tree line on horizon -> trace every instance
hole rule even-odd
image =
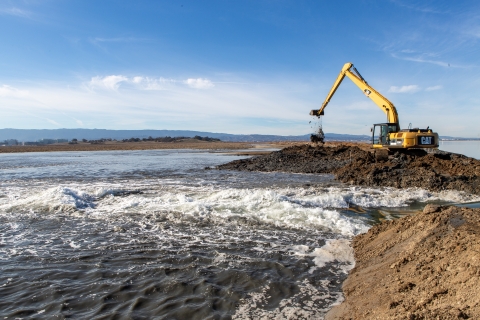
[[[158,137],[154,138],[150,136],[147,138],[133,138],[119,140],[113,139],[104,139],[104,138],[96,140],[92,140],[82,139],[81,141],[85,143],[98,144],[104,143],[108,141],[131,142],[144,142],[148,141],[153,142],[175,142],[187,139],[193,139],[202,141],[215,142],[222,141],[216,138],[211,138],[207,136],[203,137],[197,135],[193,137],[186,137],[182,136],[178,137],[172,137],[168,136],[162,137]],[[75,144],[79,142],[78,139],[72,139],[68,144]]]

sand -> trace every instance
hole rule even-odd
[[[371,228],[367,233],[355,237],[353,241],[356,265],[343,285],[343,290],[346,300],[340,305],[333,308],[325,319],[480,319],[480,209],[471,209],[452,206],[446,207],[427,205],[421,214],[382,223]]]

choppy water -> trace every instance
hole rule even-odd
[[[415,212],[429,201],[465,202],[479,199],[456,192],[436,194],[420,190],[373,189],[347,186],[334,182],[329,175],[230,172],[204,169],[238,158],[226,155],[191,151],[136,151],[2,154],[0,161],[0,316],[8,318],[169,319],[321,318],[333,304],[342,301],[341,284],[354,263],[350,242],[352,236],[366,231],[376,221]]]

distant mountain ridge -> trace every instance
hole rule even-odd
[[[251,134],[242,135],[238,134],[218,133],[200,131],[180,130],[119,130],[97,129],[13,129],[7,128],[5,129],[0,129],[0,141],[11,139],[15,139],[20,142],[33,141],[37,141],[41,139],[79,139],[96,140],[104,138],[109,138],[119,140],[133,138],[164,137],[168,136],[173,137],[191,137],[198,136],[215,138],[230,142],[255,142],[278,141],[309,141],[310,134],[291,136],[273,135]],[[371,135],[353,135],[347,134],[325,133],[326,140],[335,141],[371,141]],[[440,139],[445,140],[480,140],[476,138],[465,138],[445,136],[441,136]]]
[[[253,142],[276,141],[308,141],[310,138],[310,134],[294,136],[251,134],[244,135],[184,130],[118,130],[96,129],[10,129],[0,129],[0,141],[11,139],[15,139],[21,142],[30,141],[36,141],[42,139],[79,139],[95,140],[105,138],[118,139],[116,140],[134,138],[163,137],[167,136],[174,137],[182,136],[187,137],[201,136],[221,139],[222,141],[237,142]],[[345,134],[325,133],[326,139],[331,140],[354,141],[363,141],[370,140],[370,137],[366,135],[351,135]]]

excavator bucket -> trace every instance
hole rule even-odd
[[[322,115],[324,115],[324,114],[323,110],[320,115],[319,113],[318,115],[319,109],[314,109],[310,111],[310,115],[312,116],[316,116],[318,117]]]

